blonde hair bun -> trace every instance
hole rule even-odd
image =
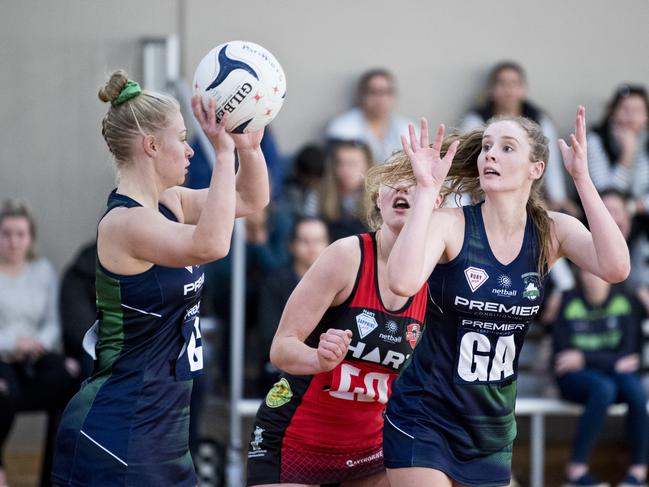
[[[118,97],[128,80],[128,73],[122,69],[118,69],[111,74],[110,78],[104,86],[99,90],[98,95],[99,99],[104,102],[112,102]]]

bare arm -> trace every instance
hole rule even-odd
[[[268,173],[265,159],[260,147],[261,140],[263,136],[263,130],[254,133],[246,134],[230,134],[233,140],[239,156],[239,168],[236,175],[235,196],[236,200],[235,207],[235,217],[245,217],[262,209],[269,203],[269,184]],[[164,197],[170,199],[174,198],[180,202],[185,223],[195,224],[199,219],[207,200],[209,189],[194,190],[182,187],[174,187],[166,191]],[[219,151],[216,151],[218,160]]]
[[[179,267],[209,262],[224,257],[228,253],[233,228],[235,199],[234,143],[230,135],[225,132],[224,123],[216,124],[214,110],[209,110],[207,114],[203,112],[199,99],[195,97],[192,101],[193,109],[207,135],[218,150],[209,190],[207,191],[203,210],[195,225],[173,222],[165,218],[156,209],[140,207],[136,208],[122,208],[114,210],[102,221],[99,228],[98,250],[103,264],[116,269],[124,266],[124,257],[137,261],[175,267]]]
[[[421,120],[421,141],[417,141],[414,126],[409,123],[410,141],[402,137],[403,150],[410,159],[417,182],[417,187],[412,208],[404,226],[397,239],[389,257],[387,269],[390,289],[396,294],[403,296],[412,296],[420,289],[434,268],[446,248],[445,232],[438,229],[449,229],[451,214],[448,210],[434,210],[443,183],[459,143],[454,142],[449,148],[444,158],[440,158],[440,151],[444,134],[444,126],[440,124],[434,144],[429,147],[428,138],[428,125],[426,119]]]
[[[270,350],[271,362],[277,367],[291,374],[298,375],[310,375],[333,369],[344,359],[351,337],[351,330],[329,330],[321,335],[318,349],[307,346],[304,342],[313,331],[329,307],[341,304],[348,298],[353,288],[360,262],[360,250],[357,237],[348,237],[335,242],[326,249],[304,276],[291,295],[285,307]]]
[[[625,239],[602,201],[588,173],[585,125],[585,109],[580,106],[577,112],[575,134],[571,134],[571,147],[561,139],[559,143],[566,168],[572,177],[583,206],[590,229],[590,232],[576,219],[562,214],[552,213],[551,217],[554,223],[554,233],[559,245],[558,256],[566,256],[580,267],[609,282],[620,282],[627,278],[630,270],[630,260],[628,248]]]

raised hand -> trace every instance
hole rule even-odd
[[[317,352],[318,366],[320,371],[324,372],[332,370],[345,358],[353,333],[349,330],[330,329],[326,332],[321,334]]]
[[[418,141],[416,136],[414,124],[409,124],[409,134],[410,142],[404,135],[401,138],[403,149],[411,162],[415,178],[419,187],[441,187],[447,175],[459,144],[459,141],[453,142],[449,147],[444,157],[440,155],[445,129],[444,125],[440,124],[438,128],[434,143],[429,146],[428,123],[426,118],[422,118],[420,126],[420,140]]]
[[[563,139],[559,139],[558,144],[562,155],[565,168],[575,181],[588,176],[587,147],[586,136],[585,113],[585,108],[580,105],[577,111],[575,125],[575,132],[570,135],[570,139],[571,145],[569,146]]]
[[[236,147],[238,151],[255,150],[260,149],[260,145],[264,134],[264,130],[263,128],[255,132],[239,134],[230,134],[234,141]]]
[[[216,120],[216,103],[214,99],[210,98],[207,111],[203,109],[202,101],[200,95],[193,95],[191,102],[193,112],[201,127],[217,152],[224,151],[234,151],[235,143],[231,135],[225,129],[225,125],[227,118],[227,112],[223,117],[219,124]]]

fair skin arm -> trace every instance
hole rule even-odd
[[[446,209],[434,210],[442,185],[447,174],[458,145],[457,141],[450,146],[444,158],[439,157],[444,133],[444,125],[439,126],[434,144],[429,147],[428,136],[428,125],[426,119],[421,120],[421,140],[417,141],[414,125],[409,124],[410,140],[402,137],[404,151],[411,161],[417,185],[412,207],[405,224],[390,254],[387,267],[388,280],[391,291],[401,296],[412,296],[420,289],[442,256],[447,246],[447,240],[457,238],[457,229],[463,229],[463,225],[458,225],[462,217],[459,211]],[[448,229],[448,232],[439,232],[440,228]]]
[[[559,144],[566,169],[572,177],[584,209],[590,228],[590,232],[576,219],[567,215],[558,213],[549,213],[553,223],[553,233],[557,246],[556,258],[566,256],[581,268],[611,283],[623,281],[628,276],[630,269],[630,258],[625,239],[601,199],[588,173],[585,121],[585,109],[581,105],[577,111],[575,131],[571,136],[571,145],[560,139]]]
[[[210,185],[200,217],[195,225],[170,221],[155,209],[143,207],[131,208],[118,208],[102,221],[99,228],[100,239],[99,244],[100,254],[102,244],[111,249],[119,248],[121,252],[107,252],[102,255],[102,263],[109,268],[115,263],[129,257],[132,261],[147,262],[166,266],[179,267],[209,262],[224,257],[228,253],[234,221],[235,207],[234,141],[225,131],[224,119],[220,125],[216,123],[214,109],[207,114],[196,114],[204,131],[217,150],[217,157]]]
[[[266,162],[260,146],[264,131],[263,129],[253,133],[239,134],[229,134],[234,141],[239,158],[239,167],[236,177],[236,205],[235,213],[236,217],[244,217],[257,212],[267,206],[269,199],[269,182]],[[185,223],[194,224],[198,221],[207,200],[209,189],[194,190],[182,187],[174,187],[166,191],[161,200],[175,200],[180,205]],[[193,96],[192,101],[193,112],[198,113],[197,118],[202,126],[206,119],[206,115],[202,108],[199,96]],[[168,206],[173,207],[173,201]]]
[[[271,362],[277,367],[291,374],[298,375],[310,375],[334,369],[345,357],[352,335],[351,331],[330,329],[320,335],[318,349],[307,346],[304,342],[313,331],[328,308],[343,303],[352,291],[360,262],[360,251],[357,237],[348,237],[335,242],[324,251],[304,276],[289,298],[283,313],[270,350]]]

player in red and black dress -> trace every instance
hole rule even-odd
[[[404,367],[422,332],[426,298],[426,284],[411,298],[401,298],[390,291],[387,284],[386,265],[390,251],[406,219],[415,190],[414,180],[396,181],[390,174],[410,161],[400,152],[384,165],[373,168],[367,176],[367,187],[371,202],[368,221],[376,232],[341,239],[328,247],[305,275],[287,302],[270,352],[272,363],[286,372],[268,393],[257,414],[248,452],[248,485],[324,485],[341,483],[345,486],[389,486],[383,463],[382,439],[383,413],[395,378]]]

